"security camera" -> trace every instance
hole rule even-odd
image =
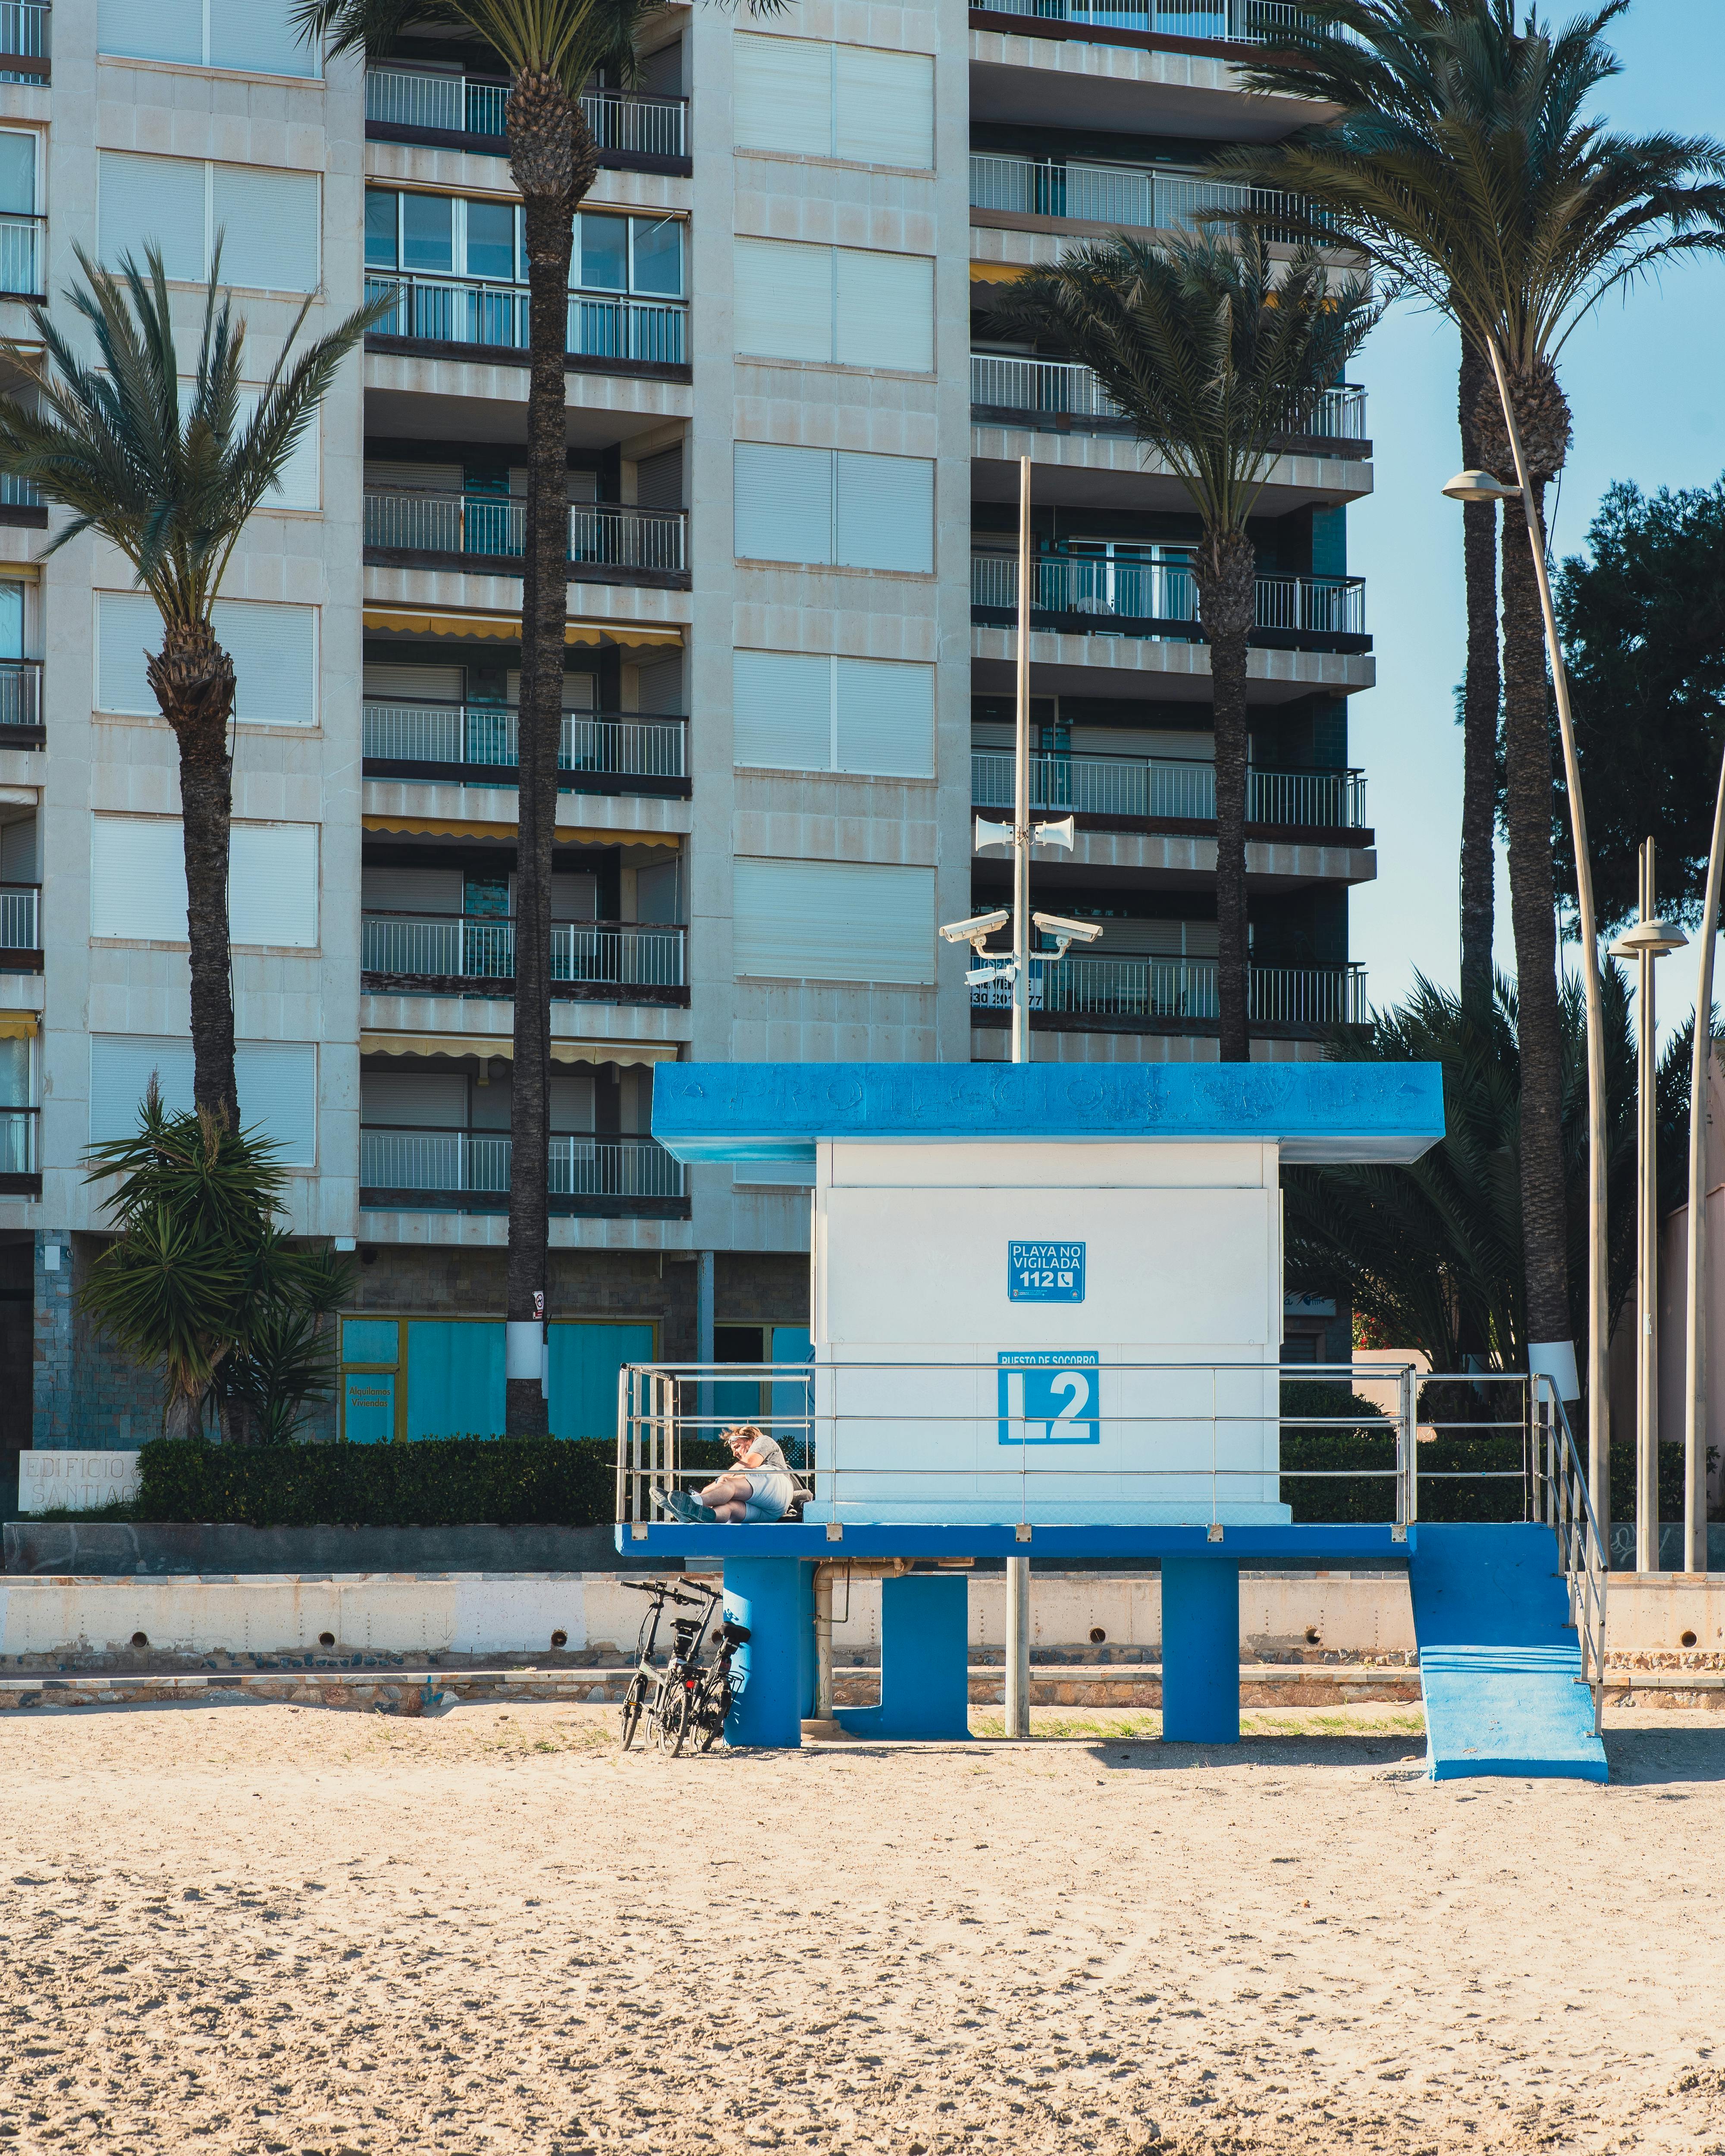
[[[1010,916],[1008,910],[1001,909],[989,913],[941,927],[939,932],[948,942],[956,944],[968,942],[978,949],[985,938],[1006,925]]]
[[[1082,921],[1038,911],[1031,914],[1034,925],[1045,932],[1069,942],[1076,942],[1088,944],[1096,940],[1103,932],[1101,923]]]

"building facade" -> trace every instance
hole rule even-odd
[[[637,84],[588,95],[603,169],[578,221],[567,346],[568,619],[554,935],[551,1419],[560,1435],[608,1433],[620,1358],[799,1359],[807,1348],[807,1189],[669,1160],[649,1136],[654,1068],[668,1059],[998,1059],[1007,1019],[936,932],[1005,891],[1004,857],[972,850],[972,817],[1009,803],[1017,460],[1032,458],[1036,541],[1031,663],[1038,803],[1076,818],[1073,851],[1038,859],[1036,902],[1102,923],[1101,940],[1040,985],[1036,1055],[1073,1061],[1214,1056],[1214,789],[1207,670],[1187,565],[1197,527],[1174,478],[1142,454],[1084,370],[993,335],[990,292],[1082,234],[1180,228],[1233,197],[1203,171],[1219,147],[1300,125],[1305,108],[1243,97],[1234,62],[1276,11],[1256,0],[1157,0],[1101,16],[803,0],[782,16],[672,3],[658,14]],[[325,68],[286,28],[285,0],[6,0],[0,32],[0,335],[29,341],[28,300],[62,301],[80,247],[103,262],[159,244],[191,333],[218,243],[261,383],[303,305],[313,333],[375,295],[393,304],[235,556],[215,618],[239,674],[231,911],[241,1105],[283,1145],[295,1227],[356,1251],[341,1393],[319,1431],[364,1440],[494,1428],[501,1402],[526,354],[526,280],[495,59],[452,38]],[[0,1444],[131,1445],[158,1424],[159,1384],[86,1333],[74,1293],[104,1227],[85,1148],[127,1127],[152,1070],[170,1100],[189,1099],[188,995],[175,747],[143,674],[155,618],[118,555],[86,537],[39,559],[59,516],[11,482],[0,497]],[[1361,580],[1348,574],[1345,507],[1372,485],[1363,393],[1338,384],[1311,438],[1288,444],[1261,501],[1249,836],[1255,1055],[1301,1057],[1362,998],[1348,948],[1348,891],[1374,871],[1346,701],[1373,678]]]

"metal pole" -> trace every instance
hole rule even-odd
[[[1005,1690],[1004,1719],[1007,1736],[1027,1739],[1030,1732],[1029,1702],[1029,1565],[1027,1558],[1010,1558],[1006,1560]]]
[[[829,1563],[817,1563],[814,1573],[814,1614],[816,1660],[814,1717],[823,1722],[833,1720],[833,1566]]]
[[[1636,1509],[1636,1569],[1640,1573],[1657,1571],[1659,1553],[1657,1296],[1658,1258],[1656,1191],[1657,1096],[1654,952],[1645,948],[1638,954],[1637,1172]],[[1656,919],[1654,841],[1650,838],[1641,845],[1640,865],[1641,921]]]
[[[1495,336],[1485,340],[1496,378],[1522,499],[1540,598],[1563,747],[1566,788],[1576,865],[1579,945],[1586,1005],[1589,1137],[1589,1320],[1586,1363],[1589,1422],[1589,1476],[1599,1534],[1609,1548],[1609,1292],[1607,1264],[1607,1149],[1605,1069],[1600,974],[1592,874],[1568,680],[1546,563],[1545,543],[1502,356]]]
[[[1020,459],[1020,477],[1014,768],[1012,1059],[1014,1064],[1031,1061],[1029,1019],[1029,853],[1030,850],[1029,725],[1029,632],[1031,562],[1031,458]],[[1027,1558],[1006,1558],[1005,1730],[1009,1738],[1029,1738],[1029,1564]]]
[[[1712,968],[1719,915],[1722,856],[1725,856],[1725,757],[1722,761],[1702,922],[1692,1063],[1688,1172],[1688,1209],[1686,1294],[1686,1324],[1685,1414],[1685,1501],[1684,1570],[1692,1573],[1707,1570],[1706,1450],[1707,1436],[1706,1298],[1707,1260],[1705,1208],[1707,1199],[1707,1138],[1712,1051]]]

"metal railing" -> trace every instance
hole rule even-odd
[[[41,662],[17,660],[0,660],[0,728],[39,726],[41,722]]]
[[[1196,580],[1189,564],[1179,559],[1158,562],[1046,555],[1033,560],[1031,606],[1036,612],[1194,624],[1199,619]],[[1362,634],[1364,627],[1364,580],[1358,578],[1321,578],[1265,575],[1256,578],[1256,627],[1324,634]],[[1018,565],[1016,555],[976,553],[972,556],[972,603],[974,607],[1010,610],[1017,607]]]
[[[973,406],[1038,417],[1060,417],[1107,424],[1124,424],[1124,415],[1086,365],[973,352],[971,357],[971,397]],[[1366,437],[1366,391],[1356,385],[1343,385],[1324,393],[1306,431],[1312,438],[1363,441]]]
[[[44,59],[49,54],[49,35],[51,10],[46,0],[0,0],[0,65],[9,55]]]
[[[40,949],[39,927],[40,886],[34,884],[0,884],[0,949],[34,951]]]
[[[389,65],[368,68],[366,79],[366,118],[382,124],[504,137],[510,86],[505,82],[448,72]],[[686,154],[686,98],[590,90],[582,95],[582,109],[599,150],[680,157]]]
[[[1540,1502],[1532,1516],[1554,1529],[1570,1602],[1569,1621],[1576,1630],[1581,1656],[1581,1681],[1589,1686],[1594,1708],[1594,1734],[1599,1734],[1602,1721],[1606,1636],[1606,1600],[1609,1565],[1581,1458],[1563,1402],[1550,1378],[1542,1374],[1534,1379],[1531,1407],[1533,1467]]]
[[[1211,178],[1199,172],[1101,165],[974,152],[970,157],[970,204],[973,208],[1013,215],[1038,216],[1163,231],[1199,232],[1246,213],[1272,217],[1309,216],[1312,207],[1301,197],[1282,191]],[[1272,228],[1271,239],[1283,236]]]
[[[1033,1012],[1131,1020],[1215,1020],[1219,1015],[1217,959],[1180,955],[1085,956],[1040,964],[1033,953],[1029,1003]],[[1323,1026],[1363,1022],[1368,1014],[1365,972],[1359,965],[1298,968],[1251,965],[1247,974],[1247,1017],[1254,1024]],[[1004,982],[990,981],[971,988],[972,1009],[1008,1009],[1010,993]]]
[[[981,0],[991,12],[1019,14],[1101,29],[1120,28],[1193,38],[1245,43],[1274,42],[1291,27],[1312,21],[1296,0],[1141,0],[1138,5],[1108,5],[1101,0]]]
[[[0,474],[0,506],[30,507],[43,506],[44,500],[38,481],[8,472]]]
[[[8,212],[0,213],[0,291],[22,296],[43,297],[43,264],[45,250],[45,217],[39,214]]]
[[[360,1135],[360,1181],[363,1188],[438,1195],[506,1195],[509,1190],[511,1141],[507,1133],[397,1125],[362,1125]],[[683,1166],[650,1137],[560,1135],[551,1137],[547,1188],[552,1197],[677,1199],[685,1194]]]
[[[475,979],[512,979],[515,969],[515,921],[511,918],[367,911],[362,916],[362,969],[367,973]],[[673,988],[685,985],[685,930],[680,926],[564,922],[551,927],[552,978],[557,982]]]
[[[368,760],[474,767],[483,772],[513,768],[518,764],[518,713],[514,707],[494,705],[364,700],[362,718],[362,755]],[[680,717],[587,715],[565,712],[562,718],[558,754],[559,769],[595,775],[677,779],[686,777],[686,721]],[[5,675],[0,670],[0,694],[3,694]]]
[[[526,504],[517,498],[367,489],[364,498],[364,544],[403,551],[500,557],[521,556],[524,547]],[[686,515],[679,511],[606,505],[571,504],[568,514],[568,560],[572,563],[677,573],[686,568]]]
[[[0,1173],[29,1174],[38,1171],[37,1137],[40,1111],[34,1106],[0,1107]]]
[[[388,274],[372,270],[366,277],[367,303],[393,296],[393,305],[374,326],[374,333],[429,341],[526,350],[530,341],[529,295],[525,285],[480,280]],[[683,365],[687,358],[686,305],[680,301],[571,294],[565,346],[569,357]]]
[[[1082,752],[1056,752],[1031,757],[1029,772],[1032,807],[1101,815],[1209,820],[1215,817],[1214,766],[1207,760],[1117,758]],[[1334,829],[1364,824],[1364,774],[1358,770],[1252,770],[1247,773],[1246,817],[1251,822]],[[1014,798],[1014,757],[1007,751],[972,751],[972,800],[978,808],[1011,808]]]

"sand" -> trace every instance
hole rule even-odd
[[[1725,1730],[1710,1716],[1620,1714],[1609,1785],[1426,1783],[1414,1735],[1258,1736],[1234,1753],[1124,1738],[1104,1713],[1061,1742],[683,1759],[617,1755],[609,1711],[475,1705],[418,1721],[238,1703],[213,1707],[16,1712],[0,1717],[0,1963],[8,2038],[0,2065],[0,2146],[31,2150],[737,2152],[1105,2152],[1725,2149]]]

